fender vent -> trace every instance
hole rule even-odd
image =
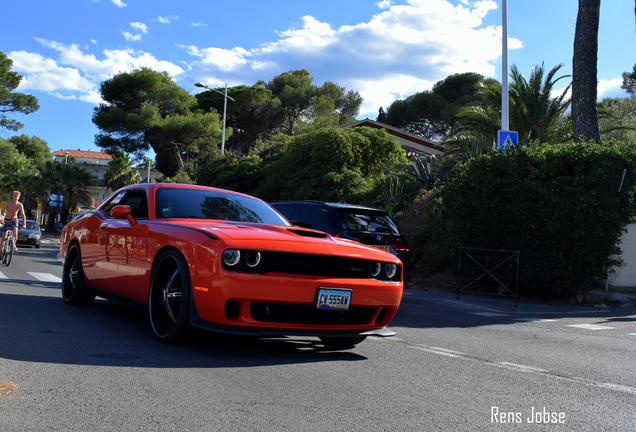
[[[319,238],[327,238],[327,234],[319,232],[306,230],[296,229],[288,229],[288,231],[301,236]]]

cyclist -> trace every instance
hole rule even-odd
[[[11,199],[5,202],[4,214],[0,215],[4,222],[0,244],[0,251],[4,251],[4,243],[8,236],[9,230],[13,232],[14,245],[14,250],[17,250],[15,243],[18,237],[18,228],[19,220],[18,215],[21,215],[22,219],[22,228],[26,229],[26,216],[23,204],[19,200],[22,193],[18,191],[11,191]]]

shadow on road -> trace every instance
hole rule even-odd
[[[352,352],[332,352],[323,350],[317,339],[259,339],[223,336],[195,331],[192,342],[178,346],[165,345],[156,341],[150,331],[145,315],[99,298],[92,307],[73,307],[65,305],[59,297],[6,294],[0,294],[0,358],[20,361],[104,366],[192,368],[217,368],[248,367],[333,361],[359,361],[367,358]]]

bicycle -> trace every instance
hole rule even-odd
[[[15,240],[12,233],[10,231],[9,234],[5,240],[3,249],[1,252],[1,261],[7,268],[10,264],[15,250]]]

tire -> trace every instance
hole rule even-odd
[[[332,351],[345,350],[352,349],[358,344],[362,342],[366,339],[366,336],[357,336],[355,337],[320,337],[321,340],[325,348]]]
[[[95,298],[95,294],[87,284],[84,278],[83,269],[81,259],[81,253],[78,246],[72,246],[66,255],[63,270],[63,274],[61,286],[62,296],[65,303],[71,305],[88,305],[92,304]]]
[[[38,242],[36,245],[35,243],[35,248],[38,249],[40,249],[40,245]]]
[[[4,265],[7,267],[10,265],[14,253],[15,247],[13,244],[10,244],[9,249],[4,255],[3,260]],[[6,243],[5,246],[6,248]]]
[[[148,299],[148,315],[151,328],[155,336],[160,342],[172,344],[182,342],[189,336],[190,323],[191,282],[186,260],[177,250],[169,250],[159,255],[155,262]]]

